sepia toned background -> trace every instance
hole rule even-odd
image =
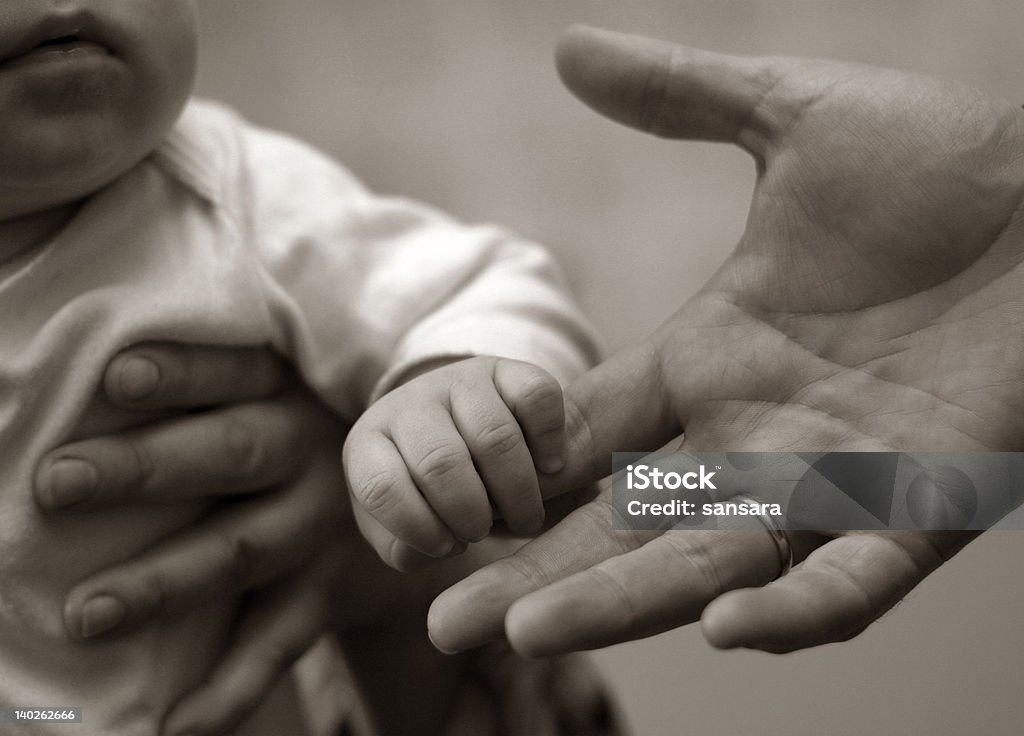
[[[702,0],[206,0],[200,93],[228,102],[258,123],[289,131],[334,154],[376,190],[426,200],[467,220],[500,222],[553,248],[564,264],[574,289],[612,350],[651,330],[707,278],[742,232],[754,166],[742,153],[722,146],[656,140],[616,126],[592,114],[561,89],[552,63],[552,48],[559,33],[572,22],[586,22],[731,52],[829,56],[944,75],[1024,103],[1024,4],[1017,0]],[[782,657],[747,652],[719,653],[707,647],[695,626],[601,652],[596,657],[616,687],[635,733],[740,736],[903,734],[1024,734],[1024,626],[1024,533],[989,533],[919,588],[907,601],[853,642]]]

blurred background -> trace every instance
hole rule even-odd
[[[375,190],[425,200],[469,221],[496,221],[551,247],[562,261],[577,295],[612,351],[651,330],[705,281],[742,233],[754,172],[747,156],[726,146],[660,141],[617,126],[591,113],[561,89],[551,53],[559,33],[571,23],[584,22],[735,53],[827,56],[942,75],[1024,103],[1024,4],[1017,0],[629,0],[217,0],[202,3],[204,23],[200,93],[229,103],[255,122],[292,133],[335,155]],[[1024,534],[990,532],[929,579],[900,606],[854,641],[787,656],[711,651],[695,626],[600,652],[595,656],[615,687],[636,735],[746,736],[905,734],[1024,735],[1024,573]]]

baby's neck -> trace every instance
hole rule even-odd
[[[22,254],[43,245],[61,230],[74,215],[81,203],[72,203],[32,214],[0,220],[0,267],[9,263]]]

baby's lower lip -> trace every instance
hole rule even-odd
[[[42,45],[24,54],[8,59],[0,64],[0,68],[13,68],[39,65],[44,64],[84,62],[93,59],[100,59],[111,56],[109,49],[102,45],[94,42],[81,40],[75,40],[58,44]]]

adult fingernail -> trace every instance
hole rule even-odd
[[[41,477],[40,488],[45,505],[55,509],[64,508],[87,500],[95,494],[99,479],[97,469],[92,463],[76,458],[61,458],[52,462]]]
[[[115,597],[107,595],[101,595],[93,598],[84,604],[81,615],[81,633],[83,638],[92,637],[110,630],[122,622],[126,616],[127,611],[123,603]]]
[[[160,371],[158,365],[151,359],[139,356],[133,356],[124,361],[120,367],[118,378],[118,389],[124,399],[135,401],[148,397],[156,391],[160,381]]]

